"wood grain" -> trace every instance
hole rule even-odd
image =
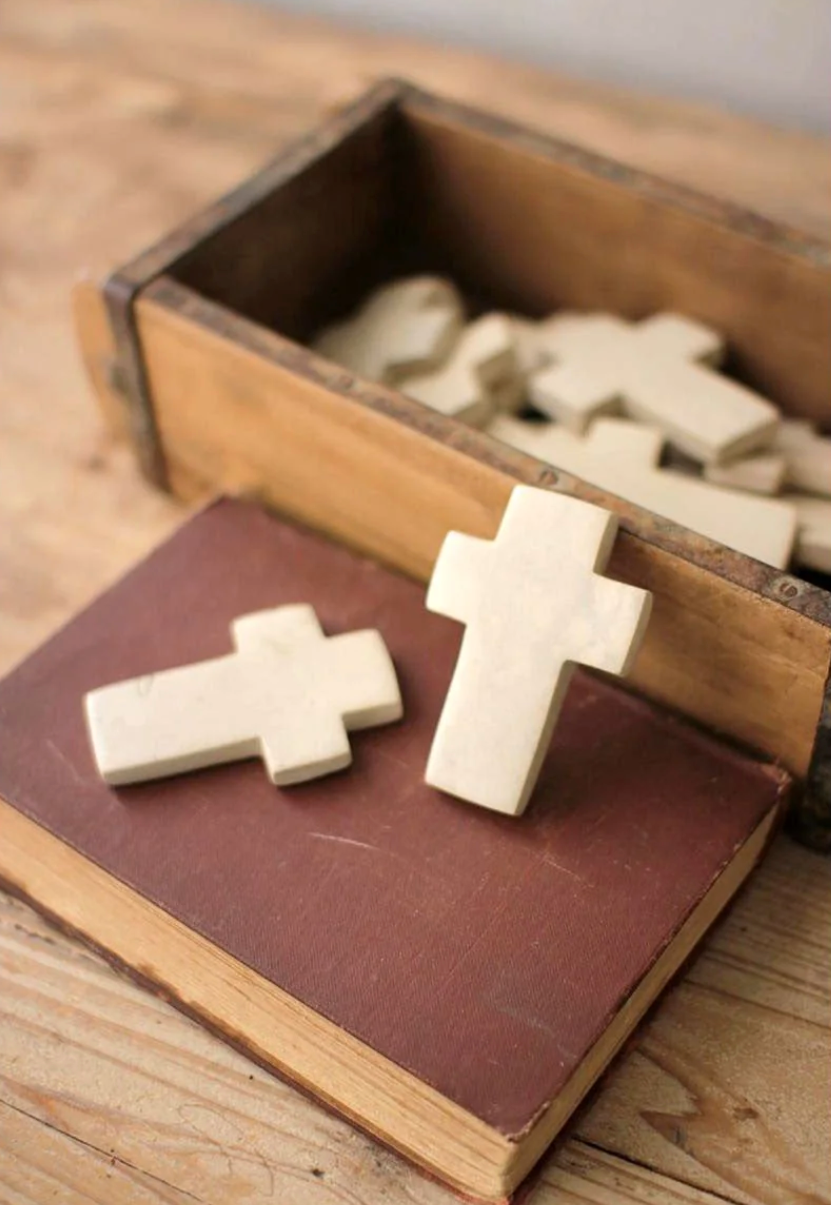
[[[38,1205],[47,1200],[57,1205],[67,1205],[82,1201],[87,1205],[187,1205],[195,1199],[190,1193],[179,1190],[156,1177],[131,1166],[114,1154],[99,1150],[39,1121],[29,1114],[0,1101],[0,1130],[11,1156],[0,1165],[0,1191],[5,1205]]]
[[[179,522],[182,510],[141,483],[128,453],[105,436],[83,375],[69,316],[68,290],[84,268],[100,276],[249,174],[282,144],[381,75],[393,73],[743,204],[822,236],[831,234],[831,158],[823,141],[702,108],[607,90],[526,68],[401,40],[371,37],[220,0],[3,0],[0,10],[0,444],[0,664],[17,660]],[[249,1064],[37,919],[29,910],[4,898],[0,903],[0,1197],[18,1205],[156,1202],[405,1202],[449,1205],[449,1195],[364,1138]],[[640,1046],[620,1063],[620,1080],[610,1081],[579,1125],[591,1143],[573,1140],[548,1164],[536,1201],[605,1205],[722,1205],[725,1199],[829,1201],[827,1088],[818,1093],[812,1059],[828,1059],[830,886],[827,862],[781,839],[753,883],[688,972],[687,986],[657,1010]],[[692,1117],[694,1140],[682,1151],[669,1124],[643,1118],[649,1112]],[[778,1137],[769,1152],[758,1138],[760,1125]],[[746,1160],[748,1127],[756,1139]]]
[[[791,1205],[795,1201],[815,1203],[828,1200],[827,1152],[822,1149],[825,1121],[814,1105],[826,1090],[831,1071],[827,1028],[745,1001],[740,1004],[720,990],[683,983],[665,998],[658,1018],[642,1034],[628,1061],[611,1072],[603,1097],[578,1129],[580,1136],[678,1178],[747,1205]],[[787,1088],[771,1071],[775,1060],[789,1068],[791,1078]]]
[[[45,1127],[32,1116],[0,1103],[0,1129],[20,1157],[0,1170],[0,1184],[5,1205],[41,1205],[46,1200],[59,1205],[190,1205],[207,1200],[133,1168],[122,1160],[51,1127]],[[605,1205],[612,1201],[625,1205],[722,1205],[724,1200],[635,1165],[578,1141],[570,1141],[543,1172],[535,1199],[540,1205]],[[366,1173],[358,1163],[344,1160],[344,1174],[340,1174],[340,1164],[329,1156],[308,1168],[282,1169],[247,1196],[259,1202],[279,1201],[281,1205],[307,1205],[311,1197],[321,1205],[345,1201],[374,1205],[379,1198],[370,1194],[386,1189],[377,1173]],[[441,1205],[456,1199],[405,1168],[399,1179],[411,1205]],[[384,1170],[385,1153],[365,1151],[366,1164],[374,1154],[377,1170]],[[359,1188],[354,1187],[360,1172]]]
[[[393,1198],[426,1205],[452,1202],[453,1196],[213,1039],[161,1001],[111,973],[96,957],[57,933],[21,903],[0,897],[0,968],[5,986],[0,1013],[0,1093],[19,1116],[41,1120],[50,1130],[73,1140],[61,1156],[69,1175],[84,1162],[83,1149],[113,1157],[123,1166],[146,1166],[151,1149],[153,1182],[210,1202],[220,1182],[231,1201],[304,1201],[313,1183],[321,1201],[340,1199],[372,1203],[386,1190]],[[678,1006],[673,992],[667,1024],[663,1007],[591,1110],[577,1124],[578,1137],[564,1144],[547,1162],[535,1202],[687,1202],[781,1200],[764,1194],[767,1176],[787,1185],[801,1151],[820,1168],[814,1200],[822,1200],[822,1133],[799,1136],[798,1116],[773,1127],[758,1120],[758,1100],[741,1085],[737,1092],[690,1069],[689,1051],[701,1040],[718,1054],[718,1028],[725,1011],[716,1001],[709,1016],[702,991]],[[733,1144],[752,1121],[761,1133],[754,1156],[762,1193],[741,1195],[709,1166],[736,1165]],[[682,1165],[685,1179],[718,1183],[718,1198],[674,1184],[663,1172],[668,1161]],[[638,1141],[639,1167],[606,1151]],[[27,1159],[40,1161],[42,1147],[20,1140]],[[795,849],[798,860],[820,861],[817,856]],[[773,1136],[780,1142],[768,1152],[763,1144]],[[825,1074],[821,1063],[812,1074],[816,1080]],[[746,1067],[737,1063],[732,1074],[741,1075]],[[811,1107],[807,1091],[802,1113]]]

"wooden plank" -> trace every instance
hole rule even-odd
[[[684,982],[666,996],[653,1022],[647,1025],[629,1059],[611,1070],[597,1103],[575,1127],[579,1137],[696,1186],[746,1205],[792,1205],[794,1201],[826,1202],[829,1198],[827,1143],[828,1110],[821,1117],[815,1103],[826,1090],[831,1074],[831,1036],[828,1029],[753,1003]]]
[[[688,969],[681,984],[667,995],[628,1057],[613,1068],[596,1103],[578,1122],[577,1133],[587,1140],[735,1201],[785,1205],[797,1200],[824,1202],[831,1198],[831,1178],[818,1127],[828,1123],[828,1112],[810,1103],[814,1090],[828,1081],[831,1070],[831,913],[827,901],[830,885],[826,860],[782,838]],[[734,1136],[723,1146],[723,1137],[729,1128]]]
[[[637,1202],[647,1205],[724,1205],[725,1197],[713,1195],[681,1182],[672,1180],[656,1171],[621,1159],[576,1140],[571,1140],[543,1169],[538,1192],[532,1199],[533,1205],[626,1205]]]
[[[592,1048],[569,1085],[570,1094],[536,1121],[532,1141],[519,1151],[506,1136],[301,1001],[292,996],[120,882],[0,798],[0,823],[5,837],[0,876],[71,932],[78,934],[223,1039],[314,1092],[321,1101],[354,1118],[372,1134],[404,1151],[417,1150],[420,1161],[444,1181],[492,1201],[516,1186],[549,1143],[567,1115],[597,1077],[700,934],[718,916],[763,850],[775,815],[769,813],[751,836],[741,858],[734,861],[687,919],[672,948],[665,951]]]
[[[323,1200],[344,1194],[371,1205],[393,1184],[415,1205],[445,1205],[456,1197],[241,1057],[160,1001],[112,973],[97,957],[59,933],[22,904],[0,893],[0,971],[4,987],[2,1053],[15,1049],[15,1064],[0,1081],[0,1138],[16,1144],[15,1168],[0,1166],[0,1183],[33,1192],[20,1202],[45,1200],[32,1191],[51,1180],[67,1191],[83,1187],[94,1193],[98,1164],[116,1168],[100,1205],[211,1199],[217,1183],[223,1184],[223,1201],[306,1201],[313,1185]],[[629,1167],[625,1160],[569,1142],[549,1160],[536,1201],[574,1201],[585,1177],[591,1186],[586,1200],[606,1204],[602,1193],[616,1180],[622,1187],[621,1201],[655,1201],[659,1188],[672,1200],[672,1184],[662,1176]],[[42,1065],[54,1059],[65,1068],[57,1079],[42,1082]],[[681,1187],[676,1200],[704,1205],[708,1198]],[[118,1092],[118,1111],[109,1108],[109,1094]]]
[[[192,1205],[197,1199],[191,1193],[180,1190],[158,1178],[126,1163],[111,1151],[103,1151],[75,1139],[0,1100],[0,1141],[7,1152],[13,1152],[12,1157],[0,1161],[0,1192],[5,1205],[42,1205],[47,1201],[52,1205]]]
[[[541,464],[483,436],[452,425],[388,391],[350,387],[334,392],[342,375],[280,337],[203,300],[165,277],[142,293],[135,309],[150,384],[175,489],[183,468],[187,483],[200,477],[231,493],[250,493],[424,580],[428,577],[445,534],[450,528],[492,538],[514,483],[549,484],[559,477]],[[806,774],[831,654],[831,630],[624,531],[610,563],[611,574],[655,593],[655,612],[630,680],[653,697],[784,760],[797,774]],[[579,492],[591,500],[610,500],[587,487]]]
[[[733,860],[716,879],[630,995],[620,1005],[562,1091],[536,1117],[519,1145],[359,1039],[232,957],[218,950],[205,938],[136,893],[1,799],[0,822],[5,838],[0,865],[0,881],[10,885],[68,931],[77,935],[233,1046],[299,1085],[405,1155],[418,1151],[418,1162],[446,1183],[486,1200],[500,1200],[524,1180],[694,947],[731,900],[769,843],[777,809],[766,814]]]
[[[751,887],[737,898],[728,917],[712,931],[699,957],[689,966],[686,977],[688,981],[754,1005],[762,1005],[779,1013],[831,1029],[831,909],[827,901],[831,888],[827,860],[783,838],[777,843],[754,876]]]
[[[129,1166],[113,1153],[100,1151],[23,1112],[0,1102],[0,1137],[14,1152],[14,1163],[0,1164],[0,1190],[4,1190],[4,1205],[42,1205],[46,1200],[57,1205],[191,1205],[208,1200],[187,1189],[180,1189],[147,1172]],[[620,1205],[723,1205],[724,1200],[573,1140],[564,1146],[542,1171],[533,1199],[536,1205],[609,1205],[611,1193]],[[222,1180],[224,1203],[279,1201],[281,1205],[308,1205],[310,1192],[322,1202],[335,1200],[347,1192],[354,1205],[375,1205],[380,1177],[341,1159],[322,1158],[320,1163],[336,1165],[332,1168],[300,1159],[294,1168],[261,1164],[266,1174],[252,1197],[250,1187],[236,1175],[230,1187],[227,1179]],[[459,1199],[425,1179],[384,1151],[365,1152],[367,1166],[373,1158],[407,1194],[407,1201],[415,1205],[451,1205]]]
[[[370,1140],[269,1075],[156,998],[115,973],[82,946],[56,932],[22,904],[0,893],[0,975],[3,987],[0,1008],[0,1100],[35,1120],[37,1128],[24,1135],[21,1159],[36,1164],[42,1142],[54,1130],[93,1150],[108,1152],[190,1200],[228,1203],[350,1198],[369,1205],[400,1186],[414,1205],[445,1205],[453,1196],[410,1169]],[[66,1157],[81,1186],[94,1185],[96,1174],[72,1147]],[[0,1184],[12,1174],[5,1141],[0,1141]],[[9,1133],[0,1119],[0,1139]]]
[[[200,1200],[215,1200],[216,1185],[223,1184],[223,1201],[306,1201],[314,1184],[322,1200],[348,1193],[368,1205],[389,1190],[418,1205],[450,1205],[454,1197],[216,1040],[161,1001],[114,974],[94,955],[53,929],[22,904],[0,893],[0,980],[3,984],[0,1035],[0,1099],[39,1123],[36,1131],[26,1124],[21,1158],[33,1163],[48,1135],[57,1132],[142,1170],[147,1177]],[[674,1183],[665,1168],[678,1159],[677,1143],[656,1135],[648,1168],[572,1139],[547,1159],[535,1201],[542,1205],[564,1202],[709,1205],[713,1201],[746,1199],[723,1183],[716,1199],[705,1190]],[[612,1119],[603,1107],[605,1093],[577,1128],[594,1142],[620,1142],[617,1124],[650,1129],[627,1099],[649,1102],[655,1084],[638,1042],[610,1079],[616,1103]],[[771,1081],[756,1124],[767,1134],[786,1125],[781,1116],[788,1095],[811,1087],[783,1064]],[[643,1039],[693,1043],[701,1037],[713,1048],[707,1030],[685,1034],[686,1017],[673,1010],[665,1027],[660,1006]],[[750,1104],[709,1123],[725,1155],[748,1128]],[[808,1130],[807,1161],[821,1161],[828,1124],[822,1121]],[[57,1158],[62,1174],[79,1176],[84,1160],[74,1145]],[[748,1042],[726,1078],[740,1078],[750,1049]],[[704,1123],[683,1113],[689,1096],[676,1091],[685,1125]],[[782,1180],[781,1150],[768,1157],[767,1164]],[[673,1085],[661,1080],[658,1104],[672,1099]],[[807,1043],[796,1059],[809,1059],[813,1048]],[[0,1137],[9,1134],[0,1112]],[[769,1203],[764,1193],[749,1200]],[[8,1174],[0,1155],[0,1174]]]
[[[63,0],[6,0],[2,29],[15,57],[44,96],[57,67],[71,87],[60,113],[49,113],[41,124],[29,120],[24,130],[50,139],[70,111],[82,117],[92,108],[104,122],[104,129],[83,127],[84,140],[65,150],[73,157],[104,146],[107,124],[120,114],[138,137],[113,143],[114,168],[144,164],[148,142],[186,152],[189,164],[154,161],[154,177],[131,176],[131,186],[142,198],[163,194],[168,208],[178,203],[168,186],[173,178],[200,188],[212,169],[218,176],[213,189],[226,187],[219,176],[236,165],[239,180],[283,138],[303,129],[309,120],[358,93],[380,75],[399,75],[472,104],[494,107],[513,118],[637,166],[755,207],[767,215],[819,234],[831,233],[831,171],[821,138],[695,104],[563,77],[532,66],[402,38],[369,36],[362,31],[214,0],[182,0],[175,6],[116,0],[104,10],[93,0],[77,0],[72,20],[66,19]],[[121,226],[121,253],[98,261],[100,269],[125,259],[150,241],[143,233]],[[94,72],[103,91],[94,97],[75,91],[76,67],[86,78]],[[32,105],[31,95],[13,92],[7,113],[14,120],[13,106]],[[173,223],[156,209],[158,236]],[[104,224],[107,239],[118,233],[114,215]],[[181,217],[188,215],[188,197],[178,198]]]

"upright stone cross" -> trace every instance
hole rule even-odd
[[[352,762],[348,731],[391,722],[403,715],[395,670],[381,635],[372,629],[325,638],[311,605],[291,605],[242,616],[231,625],[235,653],[96,689],[85,697],[86,713],[95,756],[102,778],[115,786],[260,755],[272,780],[279,785],[296,783],[343,768]]]
[[[467,624],[461,650],[429,756],[426,781],[434,787],[496,811],[522,814],[535,784],[576,662],[615,674],[625,674],[632,663],[648,621],[652,598],[648,592],[598,576],[608,561],[617,528],[616,517],[598,507],[552,492],[519,485],[514,489],[495,540],[489,541],[451,531],[443,544],[428,591],[427,608]]]

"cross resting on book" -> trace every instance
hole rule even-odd
[[[427,784],[502,813],[521,814],[531,796],[576,662],[617,675],[628,672],[648,622],[651,594],[601,576],[617,533],[617,518],[601,508],[549,491],[519,485],[513,492],[495,541],[450,532],[441,550],[427,597],[427,607],[466,624],[462,647],[427,762]],[[99,772],[109,784],[120,785],[261,755],[273,782],[286,786],[340,769],[352,762],[348,731],[398,720],[403,711],[395,670],[381,634],[374,630],[325,637],[311,605],[291,605],[243,616],[232,623],[233,654],[100,688],[86,695],[87,719]]]

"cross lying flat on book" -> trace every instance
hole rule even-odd
[[[274,784],[283,785],[304,781],[345,767],[352,761],[347,732],[398,720],[403,710],[395,670],[381,634],[371,629],[326,638],[311,605],[291,605],[243,616],[230,626],[236,651],[223,657],[126,681],[93,691],[85,697],[86,713],[98,769],[106,782],[117,786],[260,755]]]
[[[467,624],[458,660],[430,754],[426,777],[428,784],[493,810],[514,814],[523,812],[537,779],[576,662],[619,675],[628,672],[648,622],[652,598],[649,592],[601,577],[617,532],[617,517],[598,507],[552,492],[519,485],[514,490],[494,542],[452,532],[445,538],[426,597],[428,608]]]

